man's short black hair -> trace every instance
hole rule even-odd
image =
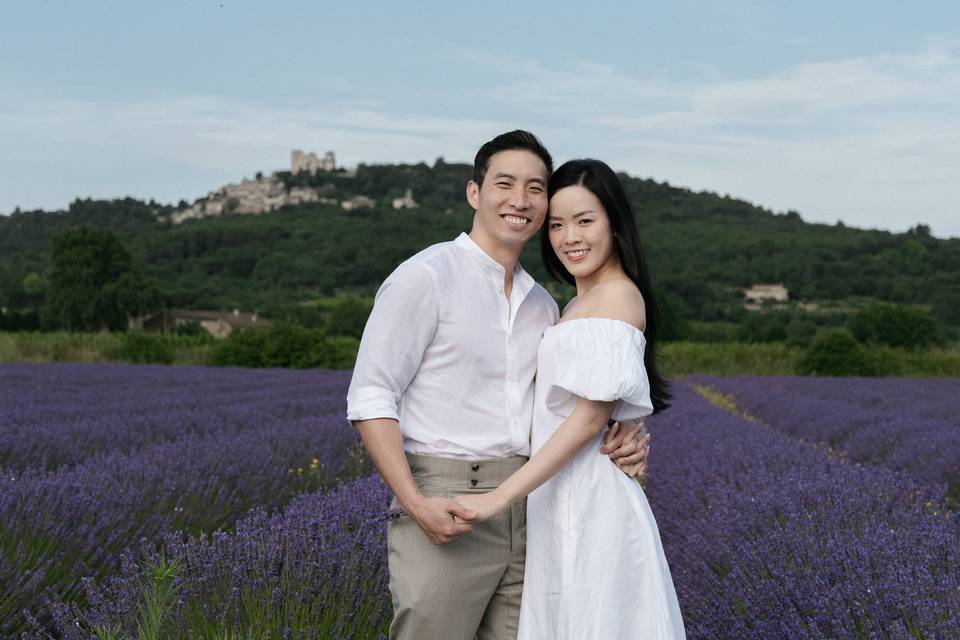
[[[509,150],[523,150],[531,152],[540,158],[545,164],[548,176],[552,173],[553,169],[552,159],[548,151],[535,135],[527,131],[518,129],[497,136],[483,145],[479,150],[474,160],[474,180],[479,187],[482,183],[489,165],[490,158],[497,153]]]

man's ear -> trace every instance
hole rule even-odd
[[[478,209],[479,199],[479,186],[473,179],[467,182],[466,191],[466,195],[468,203],[475,212]]]

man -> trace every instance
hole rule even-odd
[[[481,147],[474,162],[474,178],[467,184],[467,198],[475,213],[471,233],[428,248],[401,264],[381,286],[363,336],[348,396],[348,414],[403,514],[388,526],[390,586],[394,609],[390,638],[418,640],[491,638],[510,640],[516,637],[525,555],[525,503],[518,503],[497,517],[472,526],[473,513],[451,499],[461,493],[490,491],[526,461],[529,447],[538,346],[543,330],[558,321],[557,303],[518,265],[519,252],[544,222],[548,206],[547,187],[553,159],[535,136],[522,130],[499,135]],[[626,425],[607,438],[604,448],[630,476],[645,466],[646,440],[637,441],[638,426]]]

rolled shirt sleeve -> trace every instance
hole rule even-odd
[[[391,418],[399,421],[399,404],[401,396],[419,369],[424,353],[434,336],[438,323],[438,302],[437,281],[431,269],[422,263],[408,262],[398,267],[385,281],[376,295],[374,306],[363,333],[347,397],[347,419],[353,421],[381,418]]]

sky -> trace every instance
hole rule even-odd
[[[0,26],[0,214],[20,209],[62,209],[77,197],[108,198],[130,196],[164,202],[191,201],[222,185],[289,166],[291,149],[336,152],[338,164],[453,161],[470,162],[481,143],[504,131],[523,127],[536,133],[559,161],[594,156],[631,175],[741,198],[777,212],[796,210],[806,221],[902,231],[922,222],[938,237],[960,237],[960,2],[747,2],[500,2],[469,3],[192,0],[88,0],[7,3]]]

